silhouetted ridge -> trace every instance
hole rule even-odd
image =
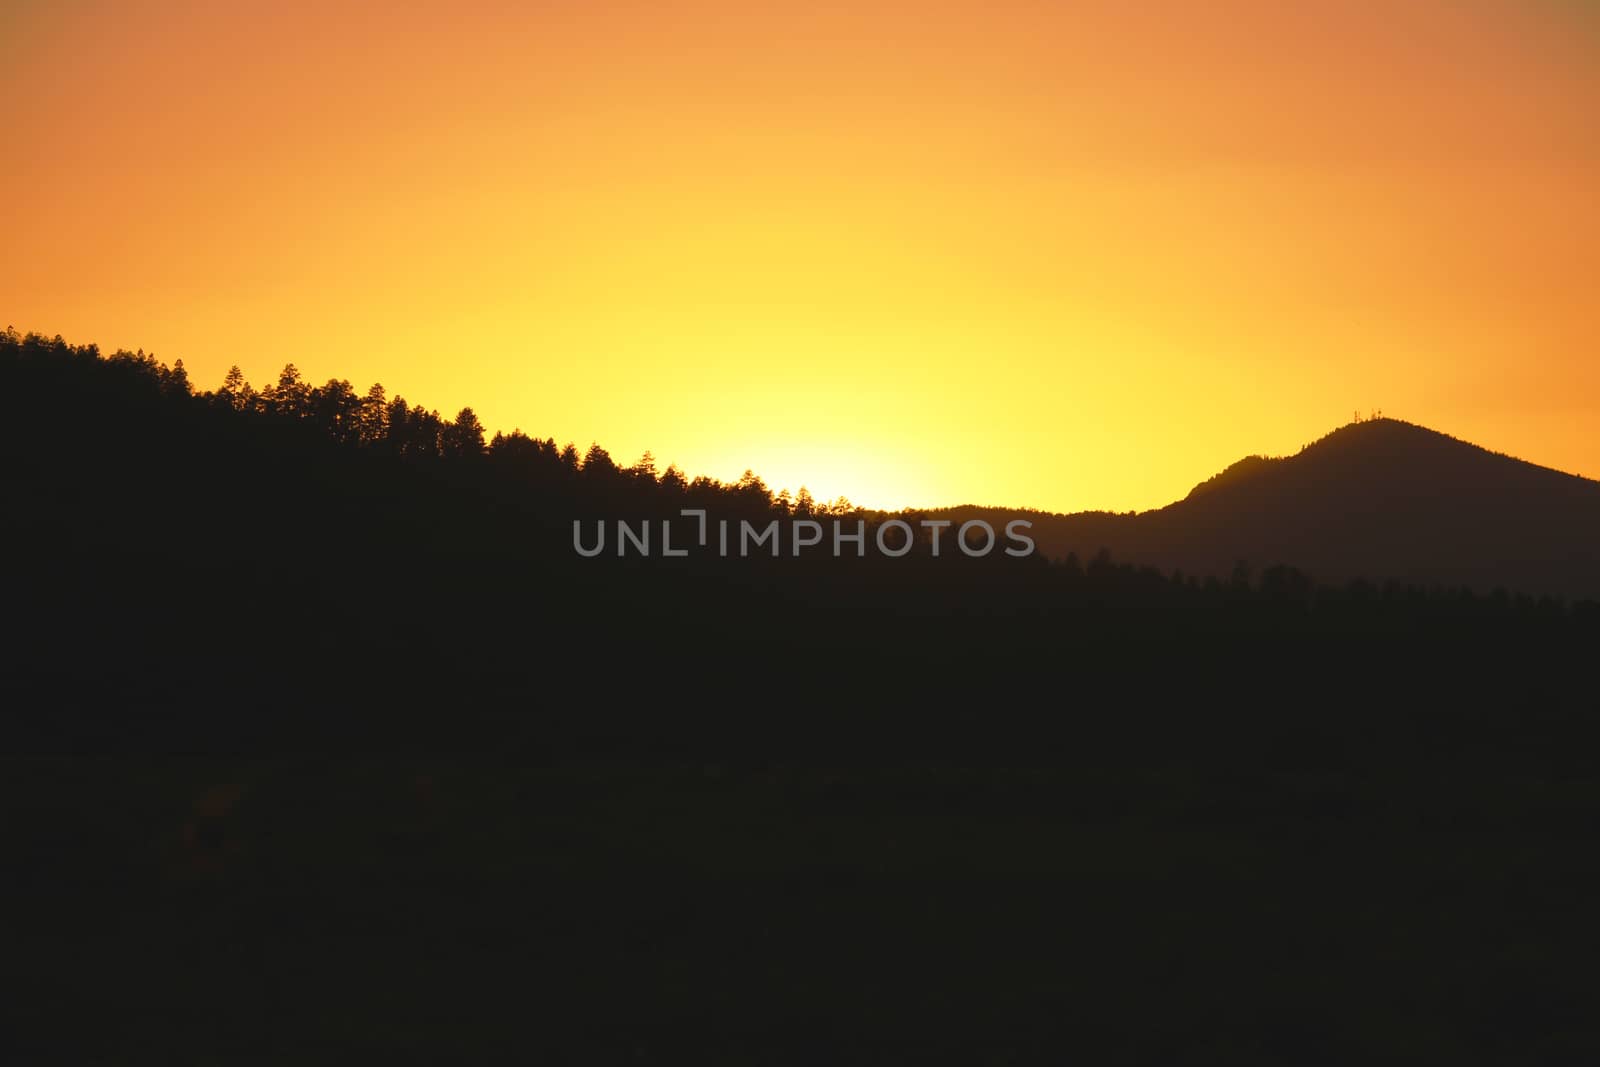
[[[1121,559],[1202,576],[1232,574],[1241,560],[1256,570],[1287,562],[1326,582],[1393,580],[1430,587],[1470,587],[1486,593],[1496,588],[1581,599],[1600,599],[1600,483],[1513,458],[1410,423],[1382,417],[1343,426],[1287,458],[1247,457],[1194,488],[1182,501],[1141,514],[1031,515],[1041,549],[1058,558],[1073,552],[1085,558],[1105,547]],[[1002,509],[956,509],[1000,521],[1012,513]]]
[[[1229,466],[1225,470],[1198,484],[1191,490],[1186,499],[1193,499],[1219,489],[1246,481],[1261,473],[1273,464],[1282,461],[1278,459],[1257,455],[1244,458]]]
[[[484,559],[508,551],[523,564],[564,574],[573,564],[573,521],[660,523],[696,507],[736,525],[806,518],[866,521],[869,543],[876,525],[890,516],[773,491],[752,471],[734,483],[658,470],[650,453],[623,468],[597,443],[584,452],[514,431],[488,439],[471,407],[449,419],[374,386],[363,395],[342,379],[311,387],[291,363],[269,387],[256,391],[235,368],[215,391],[195,392],[180,361],[169,369],[141,351],[102,357],[97,349],[10,331],[0,336],[8,394],[28,398],[7,425],[20,500],[10,528],[60,552],[76,545],[101,547],[108,513],[149,539],[178,542],[190,558],[222,564],[243,545],[265,553],[270,539],[314,547],[323,561],[458,554]],[[1600,484],[1516,460],[1398,420],[1379,419],[1345,426],[1286,458],[1247,457],[1198,486],[1184,500],[1145,514],[1059,514],[959,507],[938,513],[958,520],[987,517],[998,530],[1014,517],[1027,519],[1042,555],[1017,562],[995,557],[982,565],[1042,582],[1045,558],[1095,559],[1105,548],[1121,565],[1230,580],[1287,564],[1333,586],[1354,580],[1600,598]],[[916,566],[935,563],[933,538],[920,513],[908,512]],[[947,540],[940,582],[964,559]],[[899,579],[915,572],[912,563],[879,562]],[[855,571],[841,563],[824,569],[825,582]],[[794,585],[793,594],[816,598],[823,584]],[[938,596],[934,586],[896,596]],[[48,439],[54,450],[39,456],[35,444]],[[706,573],[727,581],[727,564]]]

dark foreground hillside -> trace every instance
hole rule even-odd
[[[5,958],[25,989],[0,1003],[0,1037],[23,1063],[665,1062],[754,1063],[1038,1062],[1331,1064],[1401,1060],[1464,1063],[1587,1063],[1600,1049],[1595,1013],[1592,833],[1600,806],[1593,654],[1600,627],[1594,606],[1372,584],[1317,586],[1287,567],[1197,583],[1092,558],[1085,567],[917,550],[903,559],[577,557],[571,519],[668,517],[685,505],[755,519],[782,507],[762,487],[677,483],[540,443],[482,442],[455,420],[361,422],[345,388],[203,396],[149,364],[11,336],[0,356],[9,573],[0,813],[7,858]]]

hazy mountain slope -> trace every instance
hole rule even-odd
[[[1198,486],[1184,499],[1159,510],[1136,514],[1030,515],[1041,550],[1055,557],[1074,551],[1085,558],[1105,546],[1118,558],[1198,574],[1228,575],[1240,559],[1256,570],[1279,563],[1292,564],[1323,580],[1371,579],[1491,590],[1495,588],[1576,598],[1600,598],[1600,483],[1517,460],[1399,420],[1382,419],[1345,426],[1289,458],[1248,457]],[[952,509],[962,514],[1007,514],[1000,509]]]

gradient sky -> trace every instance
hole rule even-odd
[[[1371,408],[1551,466],[1600,477],[1600,6],[1581,0],[1247,0],[873,3],[637,2],[242,5],[0,1],[0,122],[9,144],[0,184],[0,324],[183,359],[196,383],[213,388],[233,362],[260,386],[292,359],[311,380],[373,381],[447,415],[470,403],[489,427],[605,446],[624,464],[646,449],[688,470],[731,479],[750,466],[770,483],[884,507],[972,502],[1067,510],[1159,507],[1246,453],[1287,453]]]

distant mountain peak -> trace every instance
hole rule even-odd
[[[1594,486],[1598,483],[1497,452],[1421,425],[1386,416],[1351,422],[1306,445],[1293,455],[1278,457],[1250,455],[1230,465],[1220,473],[1196,485],[1176,506],[1211,496],[1217,492],[1251,486],[1264,477],[1291,479],[1302,476],[1323,491],[1334,481],[1401,491],[1408,485],[1420,491],[1445,486],[1464,487],[1503,483],[1508,479],[1560,479]]]
[[[1359,578],[1489,590],[1499,588],[1580,598],[1600,598],[1600,483],[1518,459],[1404,420],[1373,417],[1343,425],[1288,456],[1249,455],[1195,486],[1183,500],[1132,517],[1086,513],[1038,518],[1035,534],[1042,551],[1059,558],[1074,550],[1083,559],[1105,545],[1116,557],[1191,574],[1226,575],[1239,559],[1259,568],[1284,563],[1303,568],[1318,578],[1336,582]]]

